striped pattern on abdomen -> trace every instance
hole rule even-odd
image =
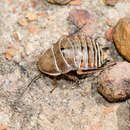
[[[103,54],[102,49],[99,44],[97,40],[90,37],[88,37],[84,35],[80,35],[76,36],[67,36],[61,39],[45,52],[40,59],[38,64],[40,71],[47,74],[56,76],[62,74],[64,74],[70,71],[75,70],[85,70],[96,69],[102,66],[103,62]]]

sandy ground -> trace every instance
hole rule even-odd
[[[37,68],[37,61],[39,56],[48,48],[61,36],[68,34],[69,26],[67,19],[69,12],[72,8],[85,9],[95,16],[100,21],[96,33],[102,37],[104,37],[104,33],[110,27],[106,24],[107,18],[111,19],[110,20],[113,27],[121,17],[128,16],[130,13],[130,0],[125,0],[119,3],[114,7],[109,7],[104,4],[102,0],[82,0],[81,5],[79,6],[72,6],[68,5],[64,6],[52,5],[43,0],[35,0],[37,3],[31,0],[0,0],[0,130],[3,128],[7,128],[7,130],[128,130],[130,125],[129,118],[129,107],[128,100],[120,103],[108,103],[97,91],[97,80],[94,76],[86,77],[82,79],[79,87],[76,86],[74,82],[69,81],[62,78],[58,80],[57,87],[51,95],[50,91],[53,87],[53,81],[50,77],[44,76],[32,84],[30,88],[26,90],[22,97],[21,94],[34,76],[36,76],[39,72]],[[22,25],[18,24],[18,19],[25,16],[29,12],[37,15],[39,19],[32,21],[27,21],[27,25]],[[5,54],[5,53],[8,48],[15,48],[16,51],[9,61]],[[116,52],[116,50],[112,46],[113,57],[115,57],[119,60],[121,60],[120,56]],[[18,32],[18,39],[14,37],[14,32]],[[30,31],[30,28],[35,29]]]

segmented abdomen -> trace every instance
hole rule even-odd
[[[86,37],[85,35],[81,35],[77,36],[71,36],[61,39],[56,43],[49,49],[44,53],[40,59],[38,64],[40,71],[47,74],[56,76],[62,74],[66,73],[72,70],[83,70],[96,69],[100,67],[103,63],[103,57],[102,50],[98,42],[90,37]]]

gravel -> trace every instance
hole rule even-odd
[[[97,91],[96,87],[97,79],[94,75],[86,77],[82,79],[79,88],[72,82],[62,78],[57,81],[57,87],[51,95],[50,91],[53,87],[53,79],[45,75],[31,85],[29,89],[26,90],[26,86],[28,85],[32,78],[39,74],[37,67],[37,63],[39,56],[63,35],[68,35],[69,24],[67,20],[70,11],[74,8],[87,10],[96,17],[99,21],[98,29],[96,30],[95,35],[100,35],[100,37],[105,37],[105,33],[109,26],[106,22],[109,18],[113,27],[121,17],[129,16],[130,12],[130,0],[120,1],[113,7],[106,6],[102,0],[82,0],[80,6],[76,6],[64,5],[66,6],[55,5],[48,3],[44,0],[35,0],[35,2],[31,0],[0,0],[0,73],[0,125],[6,126],[7,130],[80,130],[94,130],[94,128],[102,130],[121,130],[123,129],[128,130],[128,105],[127,101],[118,103],[110,103],[103,98]],[[25,26],[18,24],[18,18],[24,18],[28,12],[30,12],[35,15],[39,15],[37,21],[29,21],[26,19],[28,24]],[[10,61],[6,59],[6,54],[5,56],[6,49],[16,47],[16,45],[18,50],[14,57],[13,55]],[[113,45],[111,42],[111,50],[116,60],[122,60]],[[104,110],[109,107],[112,107],[114,111],[106,113],[105,115]],[[13,35],[14,32],[18,32],[20,37],[18,40]],[[122,111],[127,112],[124,117],[121,115]],[[30,31],[30,25],[34,30]],[[126,122],[123,125],[122,122]]]

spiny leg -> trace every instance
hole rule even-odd
[[[28,84],[26,88],[24,88],[24,89],[17,99],[15,100],[13,104],[11,104],[12,108],[16,111],[19,111],[17,105],[18,107],[18,105],[20,101],[20,100],[24,94],[25,92],[25,90],[26,92],[28,88],[29,90],[30,85],[37,80],[43,75],[41,73],[39,74],[33,78],[29,84]]]
[[[62,75],[66,77],[70,80],[76,82],[76,85],[79,85],[80,81],[75,75],[72,75],[67,73],[67,74]],[[54,77],[53,82],[53,86],[54,86],[52,90],[49,92],[52,93],[57,87],[57,77]]]
[[[79,86],[80,80],[79,79],[76,75],[72,75],[68,73],[63,75],[65,76],[70,80],[76,83],[75,84],[78,88]]]
[[[34,82],[40,78],[41,78],[42,74],[40,72],[40,74],[34,77],[31,81],[26,88],[27,88]]]
[[[41,78],[42,74],[41,73],[39,74],[32,79],[31,81],[24,90],[20,95],[21,98],[25,92],[30,86],[31,84],[40,78]]]
[[[58,78],[54,77],[53,82],[53,89],[49,92],[52,93],[57,87],[57,79]]]
[[[79,82],[79,80],[77,76],[67,73],[68,74],[64,74],[67,78],[73,81]]]

